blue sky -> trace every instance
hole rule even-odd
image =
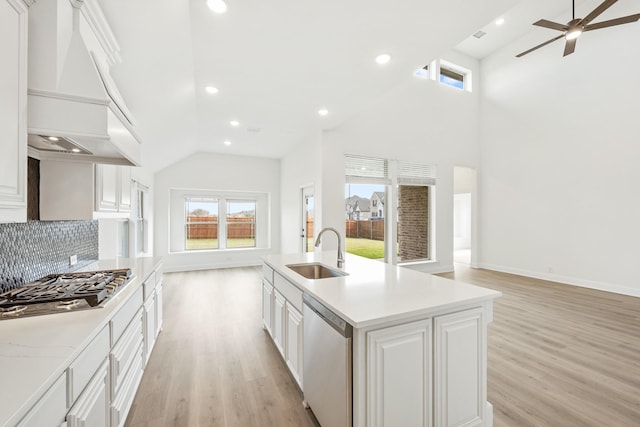
[[[373,192],[385,192],[385,185],[367,184],[345,184],[345,198],[350,197],[356,195],[365,198],[370,199]]]

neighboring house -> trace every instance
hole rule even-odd
[[[362,198],[356,195],[345,199],[345,209],[346,219],[355,220],[367,220],[371,217],[370,206],[370,200],[366,198]]]
[[[374,192],[371,197],[371,219],[383,219],[384,217],[385,192]]]

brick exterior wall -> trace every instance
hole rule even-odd
[[[429,188],[421,186],[399,186],[398,227],[398,234],[399,254],[400,260],[405,261],[430,258],[429,237]]]

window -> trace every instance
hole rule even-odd
[[[438,77],[438,81],[443,84],[465,91],[471,92],[471,71],[457,65],[444,60],[439,60],[440,68],[440,72]]]
[[[434,237],[432,216],[435,187],[435,170],[432,166],[401,161],[381,159],[373,159],[346,154],[345,215],[346,252],[374,259],[383,259],[392,263],[431,261]],[[390,220],[393,228],[385,225]],[[391,205],[385,206],[388,199]]]
[[[218,232],[219,204],[217,199],[209,198],[187,197],[185,200],[185,250],[217,249],[219,247]]]
[[[269,193],[206,190],[170,189],[169,225],[169,252],[196,251],[214,251],[256,249],[268,248],[270,240],[269,213]]]
[[[250,200],[238,201],[227,201],[227,213],[226,220],[227,224],[226,243],[227,248],[256,247],[256,202]]]

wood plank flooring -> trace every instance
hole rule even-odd
[[[457,279],[503,292],[503,296],[495,301],[494,322],[489,325],[488,350],[488,399],[494,406],[494,427],[542,426],[557,427],[640,427],[640,299],[501,273],[472,269],[457,264],[455,275]],[[149,426],[266,426],[315,426],[312,416],[301,405],[302,396],[274,346],[261,326],[261,273],[257,267],[164,274],[165,322],[126,423],[128,427]]]
[[[231,427],[293,427],[315,426],[312,416],[302,405],[302,396],[275,347],[262,327],[261,312],[261,270],[255,267],[164,274],[164,325],[150,359],[126,423],[130,427],[192,426]]]
[[[494,406],[494,427],[528,426],[571,427],[640,427],[640,298],[636,298],[513,275],[465,267],[456,264],[456,273],[441,275],[503,292],[503,296],[496,300],[494,306],[494,321],[488,327],[488,399]]]

